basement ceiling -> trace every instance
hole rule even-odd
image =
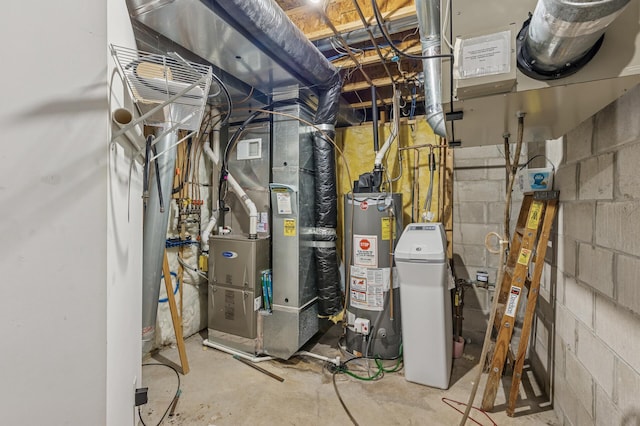
[[[381,33],[374,16],[372,0],[327,0],[314,3],[309,0],[276,0],[292,21],[307,37],[340,71],[344,79],[343,98],[353,109],[366,111],[366,121],[371,121],[372,92],[370,87],[374,85],[378,106],[382,111],[391,109],[393,86],[400,90],[403,96],[402,111],[405,116],[411,115],[412,99],[415,106],[414,114],[423,113],[423,91],[416,84],[422,69],[422,62],[399,56],[390,48]],[[384,19],[383,24],[397,47],[406,52],[419,55],[421,51],[415,5],[414,0],[377,0],[377,5]]]

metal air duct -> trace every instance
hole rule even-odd
[[[625,8],[630,0],[539,0],[532,16],[524,25],[518,36],[518,67],[523,73],[532,78],[542,80],[548,80],[566,77],[576,72],[594,57],[601,46],[606,29]]]
[[[143,238],[143,283],[142,328],[142,350],[143,354],[149,353],[153,347],[155,336],[155,332],[163,259],[170,208],[165,208],[164,212],[160,212],[160,205],[158,193],[156,189],[155,173],[149,173],[149,201],[144,213]],[[154,161],[154,166],[159,168],[162,193],[168,202],[172,189],[177,149],[174,147]],[[162,152],[177,143],[177,132],[171,132],[156,142],[157,152]],[[162,133],[164,129],[158,128],[155,133]]]
[[[281,8],[272,0],[207,0],[203,2],[236,28],[240,28],[276,61],[283,64],[303,81],[315,86],[318,97],[318,108],[313,122],[323,132],[316,132],[313,139],[316,192],[316,239],[329,243],[315,249],[315,259],[318,270],[318,295],[319,313],[324,316],[337,314],[342,308],[337,252],[335,248],[337,220],[337,199],[334,145],[326,138],[334,139],[342,81],[338,71],[290,20]]]
[[[425,112],[428,123],[436,135],[446,137],[446,131],[442,106],[441,87],[441,63],[440,58],[422,59],[423,64],[425,97]],[[429,56],[440,55],[441,51],[440,1],[441,0],[416,0],[416,9],[419,27],[422,52],[422,57]]]

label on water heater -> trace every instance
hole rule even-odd
[[[356,308],[374,311],[379,311],[383,310],[385,283],[385,275],[387,276],[386,283],[386,289],[388,290],[389,284],[388,280],[389,268],[369,268],[352,266],[350,270],[351,274],[350,285],[350,306]]]
[[[355,266],[378,267],[377,244],[377,235],[354,235],[353,240],[353,262]]]

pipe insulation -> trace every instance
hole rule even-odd
[[[422,59],[423,64],[425,99],[425,113],[427,122],[435,134],[442,137],[446,137],[446,130],[443,110],[442,107],[441,84],[442,77],[441,68],[441,62],[440,58],[430,58],[428,59]],[[419,27],[422,55],[423,56],[441,55],[440,0],[416,0],[416,10]]]
[[[574,73],[587,63],[597,52],[602,42],[606,29],[623,11],[630,0],[539,0],[532,16],[524,25],[518,36],[518,67],[528,76],[538,79],[553,79],[565,77]]]
[[[205,3],[228,22],[252,37],[255,43],[271,56],[300,78],[302,82],[310,84],[318,95],[318,106],[313,123],[324,132],[315,132],[313,139],[314,169],[316,188],[316,240],[334,242],[331,247],[314,247],[315,260],[318,271],[318,307],[320,316],[336,315],[342,308],[342,303],[336,246],[337,204],[335,153],[333,143],[337,118],[342,81],[338,71],[291,21],[282,9],[272,0],[205,0]]]
[[[155,336],[156,322],[164,253],[169,215],[171,209],[167,208],[161,214],[158,190],[152,189],[149,193],[148,203],[144,213],[143,236],[143,278],[142,331],[142,350],[143,354],[149,353],[153,348]],[[177,151],[175,145],[178,140],[177,132],[171,132],[157,141],[155,145],[160,152],[168,150],[165,154],[156,159],[153,166],[158,168],[161,186],[163,194],[171,194],[174,176]],[[156,188],[156,174],[149,171],[149,188]],[[155,133],[160,134],[164,132],[164,128],[158,128]]]

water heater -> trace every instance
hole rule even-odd
[[[401,329],[400,302],[398,281],[393,265],[393,251],[402,230],[402,194],[392,193],[352,193],[345,196],[344,222],[345,234],[345,261],[348,266],[346,274],[348,278],[346,346],[347,350],[357,356],[391,358],[399,354],[401,343]]]

